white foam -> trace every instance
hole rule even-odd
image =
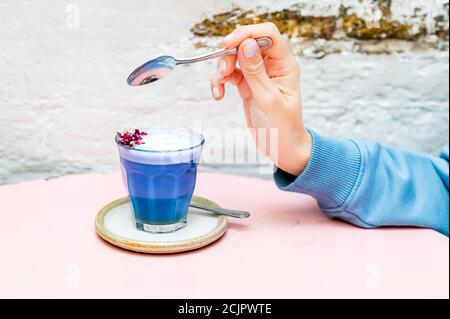
[[[149,134],[142,138],[144,144],[138,145],[134,148],[125,147],[118,144],[119,152],[121,157],[130,161],[146,164],[165,165],[192,162],[190,161],[199,162],[201,152],[204,139],[202,135],[185,129],[152,128],[140,130]]]
[[[202,136],[184,129],[143,129],[142,131],[147,133],[149,135],[143,136],[142,140],[145,144],[138,145],[134,148],[149,151],[175,151],[179,150],[188,149],[199,145],[202,141]]]

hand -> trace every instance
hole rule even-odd
[[[226,82],[236,86],[242,100],[247,124],[260,152],[271,159],[279,168],[297,177],[305,168],[310,156],[312,143],[310,135],[304,127],[302,116],[300,85],[300,67],[297,60],[273,23],[264,23],[256,25],[241,26],[225,38],[223,44],[226,48],[239,46],[238,55],[224,57],[218,61],[217,74],[211,80],[211,88],[213,96],[216,100],[221,100],[224,96]],[[270,37],[273,42],[272,48],[261,51],[255,39],[260,37]],[[262,138],[269,135],[271,127],[278,130],[276,153],[271,148],[269,138]],[[235,66],[238,60],[240,69]],[[265,132],[263,136],[260,132]]]

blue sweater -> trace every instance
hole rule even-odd
[[[373,228],[383,226],[414,226],[434,229],[448,236],[449,232],[449,148],[447,144],[439,158],[404,149],[387,146],[375,142],[350,139],[336,139],[323,136],[310,130],[313,142],[311,157],[304,171],[297,177],[278,169],[273,175],[277,186],[283,190],[308,194],[316,199],[321,210],[330,217],[338,218],[364,228]]]

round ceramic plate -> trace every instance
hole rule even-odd
[[[205,246],[219,239],[224,233],[228,224],[227,217],[204,211],[190,207],[187,219],[187,225],[183,228],[171,233],[158,234],[154,234],[138,230],[133,223],[131,213],[131,206],[128,196],[112,202],[101,209],[98,213],[96,219],[96,231],[106,241],[116,246],[129,250],[146,253],[175,253],[197,249]],[[219,207],[217,204],[204,198],[197,196],[193,196],[192,201],[198,203],[206,204]]]

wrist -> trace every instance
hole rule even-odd
[[[279,154],[281,155],[279,163],[279,168],[288,173],[295,176],[299,176],[305,169],[307,165],[311,155],[312,145],[312,138],[309,132],[305,129],[303,129],[294,140],[294,141],[291,147],[289,147],[289,151],[285,154]]]

